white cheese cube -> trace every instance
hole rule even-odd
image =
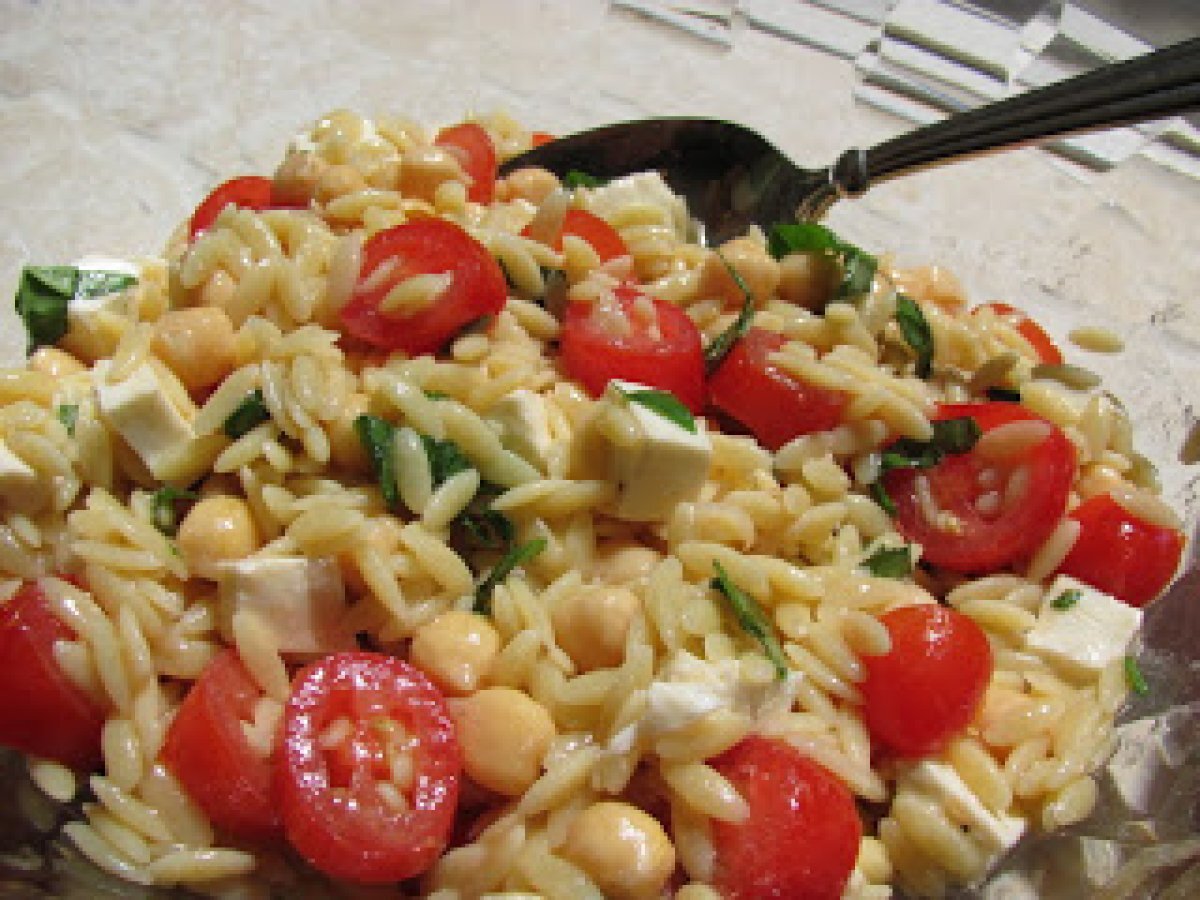
[[[223,565],[220,580],[222,622],[227,626],[237,612],[244,610],[252,611],[273,633],[281,652],[291,654],[320,654],[356,648],[355,635],[346,622],[347,604],[344,585],[335,558],[277,557],[251,557]]]
[[[641,403],[629,400],[621,393],[652,389],[638,384],[614,381],[609,384],[602,402],[619,404],[628,409],[640,431],[640,438],[631,444],[610,444],[612,478],[616,481],[617,493],[614,515],[632,521],[652,521],[666,518],[678,502],[695,499],[708,476],[713,450],[702,420],[695,420],[695,432],[688,431]]]
[[[683,729],[693,722],[719,709],[732,709],[737,705],[739,690],[739,666],[736,660],[725,660],[715,663],[705,661],[685,651],[678,651],[663,669],[663,679],[651,682],[647,692],[647,708],[642,720],[644,728],[651,733],[661,733]]]
[[[608,219],[632,207],[656,208],[664,221],[672,227],[678,237],[686,239],[689,219],[686,206],[682,199],[672,191],[657,172],[643,172],[614,179],[602,186],[582,191],[582,202],[587,210],[603,218]]]
[[[1024,818],[991,811],[979,800],[950,764],[932,760],[922,760],[909,773],[908,782],[939,802],[953,823],[965,829],[975,842],[995,859],[1018,842],[1028,825]]]
[[[531,390],[519,389],[504,396],[496,403],[487,417],[499,427],[501,440],[505,448],[518,455],[543,472],[547,471],[552,442],[549,419],[544,398]]]
[[[1075,674],[1096,676],[1109,664],[1123,656],[1141,623],[1142,611],[1069,576],[1059,576],[1047,591],[1036,623],[1026,637],[1027,646],[1052,662],[1061,665]],[[1078,599],[1071,605],[1062,609],[1055,608],[1054,601],[1066,591],[1078,591]]]
[[[182,445],[195,438],[193,426],[172,401],[153,366],[148,363],[141,364],[124,380],[114,383],[108,382],[109,362],[104,360],[97,363],[93,371],[99,408],[108,425],[119,433],[155,477],[161,477],[160,468],[166,465],[176,456]]]
[[[24,511],[38,505],[43,493],[40,488],[37,472],[12,451],[3,440],[0,440],[0,498],[10,507]]]

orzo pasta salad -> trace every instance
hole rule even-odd
[[[74,810],[61,829],[62,848],[125,880],[238,898],[396,884],[403,896],[884,898],[896,890],[930,896],[979,881],[1023,835],[1060,829],[1088,816],[1125,692],[1147,688],[1130,653],[1142,612],[1172,579],[1183,547],[1179,521],[1161,501],[1120,402],[1068,361],[1034,319],[1003,303],[970,306],[953,277],[938,268],[902,269],[818,225],[785,223],[711,249],[695,244],[684,205],[653,172],[607,182],[526,168],[498,178],[496,165],[544,139],[497,115],[430,132],[408,120],[334,112],[294,139],[274,174],[237,176],[211,191],[156,258],[26,267],[15,301],[31,336],[28,366],[0,375],[0,573],[0,742],[26,754],[33,783]]]

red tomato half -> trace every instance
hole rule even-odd
[[[407,222],[376,234],[364,244],[360,278],[353,296],[340,314],[346,332],[364,342],[384,350],[400,350],[412,356],[437,352],[464,327],[480,317],[500,312],[508,298],[504,274],[486,248],[455,224],[441,218],[424,218]],[[419,274],[450,274],[451,282],[429,306],[406,315],[388,315],[378,307],[397,282]]]
[[[980,308],[993,310],[997,315],[1008,319],[1013,322],[1017,330],[1036,351],[1042,363],[1046,364],[1061,365],[1064,361],[1063,355],[1053,340],[1041,326],[1022,311],[1006,303],[997,302],[988,304]]]
[[[84,771],[96,768],[101,761],[100,738],[106,712],[66,676],[55,661],[53,649],[56,642],[76,640],[76,636],[70,627],[54,614],[37,582],[28,582],[6,603],[0,606],[0,720],[0,744],[34,756],[55,760],[74,769]]]
[[[455,728],[442,695],[421,671],[397,658],[370,652],[343,652],[326,657],[297,673],[285,712],[283,757],[280,772],[282,811],[287,837],[302,856],[327,875],[361,883],[393,882],[418,875],[432,865],[446,847],[456,811],[461,763]],[[392,778],[401,768],[411,773],[408,783],[398,785]]]
[[[241,723],[253,719],[254,705],[262,694],[235,651],[229,649],[213,657],[189,691],[170,726],[162,750],[162,760],[216,827],[240,839],[268,842],[280,834],[280,822],[274,790],[272,759],[260,757],[250,746]]]
[[[561,251],[564,235],[573,235],[582,239],[592,246],[602,262],[630,254],[619,233],[604,219],[585,210],[572,208],[565,213],[562,228],[552,245],[555,250]],[[528,226],[522,233],[528,236]]]
[[[491,203],[494,199],[497,170],[497,155],[493,142],[485,129],[476,123],[464,123],[440,130],[434,143],[455,155],[464,170],[471,179],[467,194],[469,200],[483,204]]]
[[[1073,445],[1061,430],[1047,422],[1050,436],[1010,458],[985,460],[977,450],[946,456],[932,469],[896,469],[884,475],[883,485],[896,506],[896,527],[905,537],[922,545],[924,558],[935,565],[962,573],[990,573],[1029,556],[1046,540],[1064,514],[1075,471],[1076,456]],[[943,405],[938,412],[937,419],[972,417],[983,432],[1017,421],[1045,422],[1017,403],[993,402]],[[929,520],[917,496],[917,477],[926,478],[936,507],[954,518],[951,528]]]
[[[703,350],[699,331],[684,311],[672,303],[641,293],[635,286],[623,285],[615,290],[617,305],[606,313],[623,317],[628,326],[624,333],[615,333],[595,303],[575,302],[567,306],[560,338],[561,362],[568,376],[582,383],[592,396],[599,396],[611,379],[626,380],[671,392],[695,414],[703,409],[705,398]]]
[[[732,348],[709,379],[708,387],[712,404],[747,427],[766,448],[776,450],[797,436],[831,429],[840,424],[848,396],[842,391],[808,385],[771,363],[768,356],[786,343],[783,335],[760,328],[751,328]]]
[[[1057,571],[1076,578],[1135,607],[1142,607],[1154,600],[1167,586],[1177,570],[1184,546],[1184,536],[1174,529],[1147,522],[1133,515],[1106,493],[1087,500],[1069,515],[1081,525],[1079,537]]]
[[[201,202],[192,215],[189,226],[189,240],[194,239],[201,233],[209,229],[222,211],[229,205],[258,211],[272,207],[273,182],[270,178],[259,176],[240,176],[227,181],[217,187]]]
[[[712,835],[717,854],[714,884],[728,900],[754,900],[771,897],[811,900],[839,900],[853,868],[859,849],[861,825],[851,793],[833,774],[784,742],[751,735],[712,761],[711,765],[733,784],[750,807],[749,817],[736,823],[712,820]]]
[[[864,716],[872,737],[900,756],[913,757],[935,752],[967,726],[974,716],[992,675],[992,654],[984,631],[971,619],[951,609],[931,604],[895,608],[879,617],[891,636],[891,651],[881,656],[862,655],[867,674],[860,686],[864,700]]]

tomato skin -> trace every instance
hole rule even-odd
[[[560,336],[561,363],[567,375],[582,384],[592,396],[600,396],[611,379],[625,380],[671,392],[694,413],[699,413],[705,404],[704,359],[699,330],[683,310],[667,301],[644,294],[631,285],[622,285],[615,290],[617,304],[632,326],[628,335],[616,336],[605,331],[594,319],[592,303],[574,302],[567,307]],[[652,303],[660,337],[653,336],[638,313],[638,297],[648,297]]]
[[[735,786],[750,808],[749,817],[735,824],[714,819],[711,824],[716,857],[715,886],[728,900],[755,900],[772,896],[797,900],[839,900],[857,859],[862,829],[852,794],[834,775],[790,745],[780,740],[751,735],[709,763]]]
[[[1054,341],[1040,325],[1022,311],[1006,303],[995,302],[983,305],[980,309],[992,309],[997,315],[1014,321],[1016,329],[1035,350],[1043,364],[1060,365],[1064,363],[1064,357]]]
[[[1028,557],[1047,539],[1064,514],[1076,467],[1075,447],[1061,430],[1047,422],[1051,429],[1049,437],[1009,465],[1011,470],[1025,465],[1030,479],[1019,501],[990,517],[977,510],[975,501],[984,490],[977,479],[985,468],[1000,468],[994,463],[985,463],[975,451],[947,456],[931,469],[894,469],[884,476],[883,485],[896,506],[895,526],[907,539],[922,544],[924,559],[935,565],[960,573],[989,574]],[[1013,421],[1046,421],[1016,403],[985,402],[941,405],[935,417],[940,420],[963,417],[972,417],[984,432]],[[918,475],[925,475],[938,508],[955,515],[962,527],[957,533],[939,529],[927,521],[918,502],[915,485]]]
[[[860,685],[864,701],[864,716],[872,737],[896,754],[906,757],[923,756],[938,750],[968,725],[980,703],[992,675],[992,654],[986,635],[972,619],[952,609],[933,604],[894,608],[880,617],[891,637],[891,651],[879,656],[862,655],[867,677]]]
[[[252,720],[254,705],[262,693],[234,650],[227,648],[210,661],[184,699],[166,735],[160,757],[217,828],[237,838],[255,842],[272,842],[282,834],[275,789],[273,761],[258,756],[248,743],[240,722]]]
[[[849,397],[841,391],[808,385],[771,363],[767,357],[785,344],[783,335],[761,328],[751,328],[737,341],[709,379],[708,385],[712,404],[748,428],[761,444],[774,452],[797,436],[828,430],[839,425]]]
[[[189,240],[194,240],[197,236],[211,227],[220,213],[230,204],[243,208],[259,211],[272,207],[273,184],[271,179],[261,176],[240,176],[229,180],[216,187],[198,206],[191,217],[189,225]]]
[[[1184,535],[1174,529],[1147,522],[1130,513],[1108,494],[1100,494],[1085,501],[1069,515],[1081,524],[1079,537],[1059,567],[1056,573],[1072,576],[1135,607],[1143,607],[1157,598],[1170,582],[1178,567],[1185,543]]]
[[[530,136],[531,147],[535,148],[551,142],[557,139],[555,135],[551,133],[542,131],[533,131]]]
[[[447,845],[455,816],[462,762],[454,724],[442,695],[421,671],[397,658],[370,652],[341,652],[309,665],[296,675],[284,716],[283,750],[278,773],[283,820],[288,839],[301,855],[327,875],[360,883],[394,882],[420,874],[435,862]],[[399,722],[417,743],[413,750],[413,792],[403,812],[388,805],[376,789],[376,780],[387,775],[373,727],[382,718]],[[353,740],[333,749],[325,749],[319,740],[331,723],[345,716],[356,730]]]
[[[464,327],[480,317],[497,314],[507,301],[507,288],[503,273],[488,250],[456,224],[436,217],[410,221],[373,235],[365,244],[358,288],[340,314],[345,332],[372,346],[389,351],[400,350],[412,356],[437,352]],[[451,273],[453,281],[431,305],[406,316],[390,316],[378,311],[379,304],[398,281],[414,275]],[[396,263],[392,274],[377,286],[362,288],[373,272],[393,259]]]
[[[491,138],[483,127],[474,123],[464,123],[442,129],[433,142],[454,154],[471,180],[467,193],[469,201],[488,205],[494,200],[497,169],[497,154]]]
[[[105,710],[68,678],[55,661],[53,648],[56,641],[71,641],[77,638],[70,627],[54,614],[42,590],[36,582],[25,582],[7,603],[0,605],[0,706],[0,744],[34,756],[54,760],[80,772],[96,769],[101,761],[101,732],[105,719]]]
[[[602,263],[623,256],[629,255],[629,251],[619,233],[604,219],[585,210],[572,208],[565,213],[562,228],[552,245],[555,250],[561,251],[564,236],[571,235],[581,238],[593,247]],[[521,234],[528,236],[529,228],[525,227]]]

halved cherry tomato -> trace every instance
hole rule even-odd
[[[454,223],[438,218],[424,218],[410,221],[373,235],[364,245],[361,272],[355,293],[340,314],[346,332],[370,345],[387,350],[401,350],[413,356],[438,351],[465,326],[478,318],[500,312],[507,299],[507,286],[502,271],[487,249]],[[406,315],[389,315],[378,308],[388,293],[400,281],[419,274],[450,274],[450,284],[426,307]]]
[[[42,590],[36,582],[26,582],[0,610],[0,727],[0,744],[34,756],[54,760],[82,772],[96,768],[101,760],[101,732],[105,719],[105,710],[67,677],[54,659],[54,644],[59,641],[72,641],[77,638],[71,628],[54,614]]]
[[[730,900],[755,900],[768,897],[834,900],[841,897],[859,851],[861,824],[851,793],[833,774],[785,742],[752,735],[711,761],[711,765],[733,784],[750,808],[749,816],[739,823],[711,820],[712,834],[716,855],[714,883],[722,895]]]
[[[1042,363],[1046,364],[1061,365],[1064,361],[1063,355],[1053,340],[1039,324],[1020,310],[1006,303],[996,302],[983,305],[980,309],[992,309],[996,314],[1013,322],[1017,330],[1036,351]]]
[[[1080,523],[1079,537],[1056,572],[1074,577],[1135,607],[1142,607],[1154,600],[1170,582],[1178,567],[1184,545],[1184,536],[1177,530],[1145,521],[1132,514],[1106,493],[1090,498],[1069,514]]]
[[[585,210],[572,208],[565,213],[562,228],[552,245],[555,250],[561,251],[564,236],[573,235],[582,239],[592,246],[602,262],[628,255],[629,251],[619,233],[604,219]],[[528,227],[522,233],[527,235]]]
[[[963,573],[990,573],[1030,556],[1049,536],[1063,516],[1075,471],[1076,457],[1073,445],[1062,431],[1046,421],[1049,430],[1047,438],[1004,459],[985,459],[976,450],[946,456],[932,469],[895,469],[884,476],[883,485],[895,504],[897,529],[908,539],[922,544],[924,559],[940,567]],[[972,417],[984,433],[1005,424],[1022,421],[1045,422],[1019,404],[1000,402],[942,405],[936,419]],[[926,479],[935,506],[949,518],[931,522],[918,496],[917,478]]]
[[[164,763],[217,828],[237,838],[253,841],[270,841],[281,834],[272,760],[258,755],[248,741],[241,723],[253,720],[255,704],[262,694],[236,652],[229,648],[213,658],[190,689],[168,730],[161,754]]]
[[[687,314],[676,305],[643,293],[633,285],[622,285],[615,290],[616,304],[601,312],[600,303],[573,302],[567,307],[560,337],[561,362],[568,376],[582,383],[592,396],[599,396],[611,379],[626,380],[669,391],[695,413],[702,411],[705,397],[703,351],[699,331]],[[613,328],[609,316],[622,318],[627,327]]]
[[[485,129],[476,123],[465,123],[442,129],[433,142],[454,154],[471,180],[467,194],[469,200],[483,204],[491,203],[494,198],[497,169],[497,155],[493,142]]]
[[[531,143],[531,147],[535,148],[551,142],[557,139],[555,135],[542,131],[533,131],[530,137]]]
[[[845,392],[806,384],[768,361],[770,354],[781,348],[785,342],[783,335],[762,328],[751,328],[737,341],[709,379],[708,386],[712,404],[748,428],[766,448],[776,450],[797,436],[831,429],[840,424],[848,398]]]
[[[242,208],[259,211],[269,208],[273,205],[272,199],[273,183],[271,179],[261,176],[240,176],[229,180],[216,187],[199,205],[193,213],[189,226],[189,239],[193,240],[201,233],[209,229],[226,206],[233,205]]]
[[[913,757],[935,752],[966,727],[973,718],[992,675],[992,654],[986,635],[972,619],[952,609],[933,604],[897,607],[879,617],[891,636],[891,650],[880,656],[862,655],[867,675],[860,685],[865,719],[872,737],[900,756]]]
[[[370,652],[343,652],[326,657],[298,672],[285,710],[283,748],[279,777],[283,821],[289,841],[311,864],[328,875],[362,883],[392,882],[416,876],[433,864],[448,843],[457,805],[461,757],[454,724],[442,695],[421,671],[397,658]]]

